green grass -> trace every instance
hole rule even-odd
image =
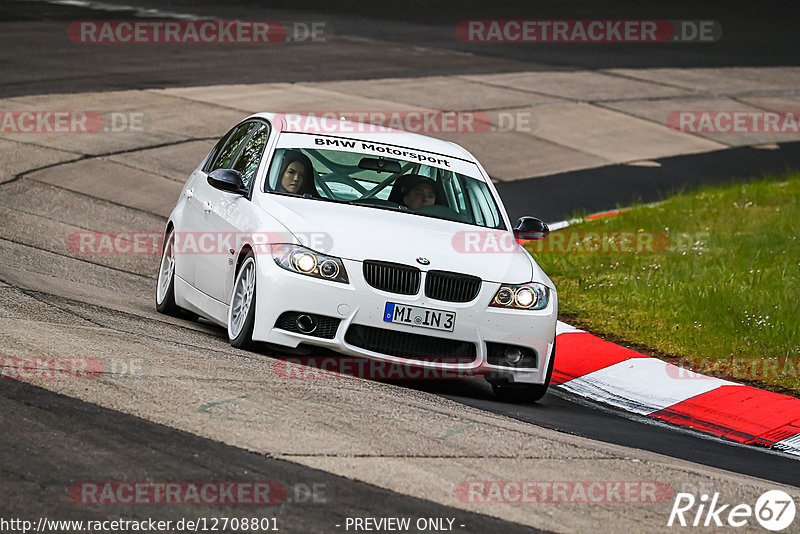
[[[800,179],[799,173],[781,180],[767,179],[678,194],[654,206],[635,206],[631,210],[612,217],[583,222],[551,234],[550,245],[534,241],[525,245],[557,285],[561,317],[594,333],[649,348],[653,354],[702,372],[787,393],[800,394]],[[669,243],[656,253],[545,252],[553,249],[553,238],[561,234],[566,244],[579,232],[614,232],[618,231],[644,236],[663,234]]]

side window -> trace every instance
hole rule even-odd
[[[500,228],[499,212],[496,209],[495,204],[488,190],[473,184],[467,184],[467,194],[472,205],[472,209],[476,222],[483,226],[491,228]]]
[[[464,194],[461,183],[456,179],[452,172],[442,172],[442,185],[448,198],[448,203],[453,209],[459,213],[466,213],[466,207],[464,198]]]
[[[241,173],[244,185],[247,186],[255,175],[257,171],[269,134],[269,129],[266,124],[260,123],[258,127],[244,147],[233,168]]]
[[[212,165],[208,168],[208,172],[218,169],[225,168],[231,168],[233,160],[242,144],[247,138],[250,131],[256,124],[252,122],[247,122],[234,129],[228,136],[222,149],[215,155],[215,159]]]
[[[212,165],[223,145],[225,140],[230,133],[229,131],[224,137],[219,140],[212,149],[209,154],[204,161],[202,169],[206,172],[209,172]]]

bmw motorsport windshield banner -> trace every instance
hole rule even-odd
[[[426,164],[484,180],[477,167],[474,163],[450,156],[370,140],[362,139],[339,137],[332,135],[301,134],[295,133],[282,133],[278,140],[277,148],[290,148],[313,149],[335,150],[365,154]],[[403,134],[398,134],[398,142],[403,138]]]

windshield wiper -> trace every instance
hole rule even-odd
[[[318,201],[324,201],[328,202],[341,203],[341,202],[321,196],[314,196],[308,193],[302,194],[302,195],[294,193],[283,192],[281,191],[268,190],[264,193],[296,198],[300,198]]]
[[[370,207],[380,209],[384,209],[388,210],[405,212],[409,211],[409,208],[405,206],[395,206],[391,205],[377,204],[369,200],[372,199],[356,199],[354,200],[348,201],[348,204],[362,206]]]

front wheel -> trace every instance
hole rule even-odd
[[[175,265],[174,242],[174,232],[170,231],[166,237],[158,274],[156,293],[156,307],[158,312],[169,315],[178,315],[179,309],[175,303],[174,296],[174,279]]]
[[[254,345],[252,338],[255,316],[256,272],[255,255],[250,251],[245,258],[238,271],[233,287],[233,291],[230,303],[228,317],[228,336],[230,344],[235,348],[252,349]]]
[[[175,301],[174,287],[175,269],[175,242],[174,231],[170,230],[165,239],[162,253],[162,257],[159,268],[156,291],[156,308],[159,313],[191,320],[196,320],[198,315],[178,307]]]
[[[175,231],[171,229],[164,240],[164,249],[161,253],[161,262],[158,267],[158,281],[156,284],[156,310],[160,313],[174,317],[179,317],[193,321],[197,320],[197,314],[183,309],[175,303]]]
[[[548,366],[544,384],[524,384],[502,383],[492,383],[492,388],[497,398],[504,401],[523,403],[532,403],[541,400],[547,392],[553,371],[556,353],[555,340],[554,340],[551,357]]]

